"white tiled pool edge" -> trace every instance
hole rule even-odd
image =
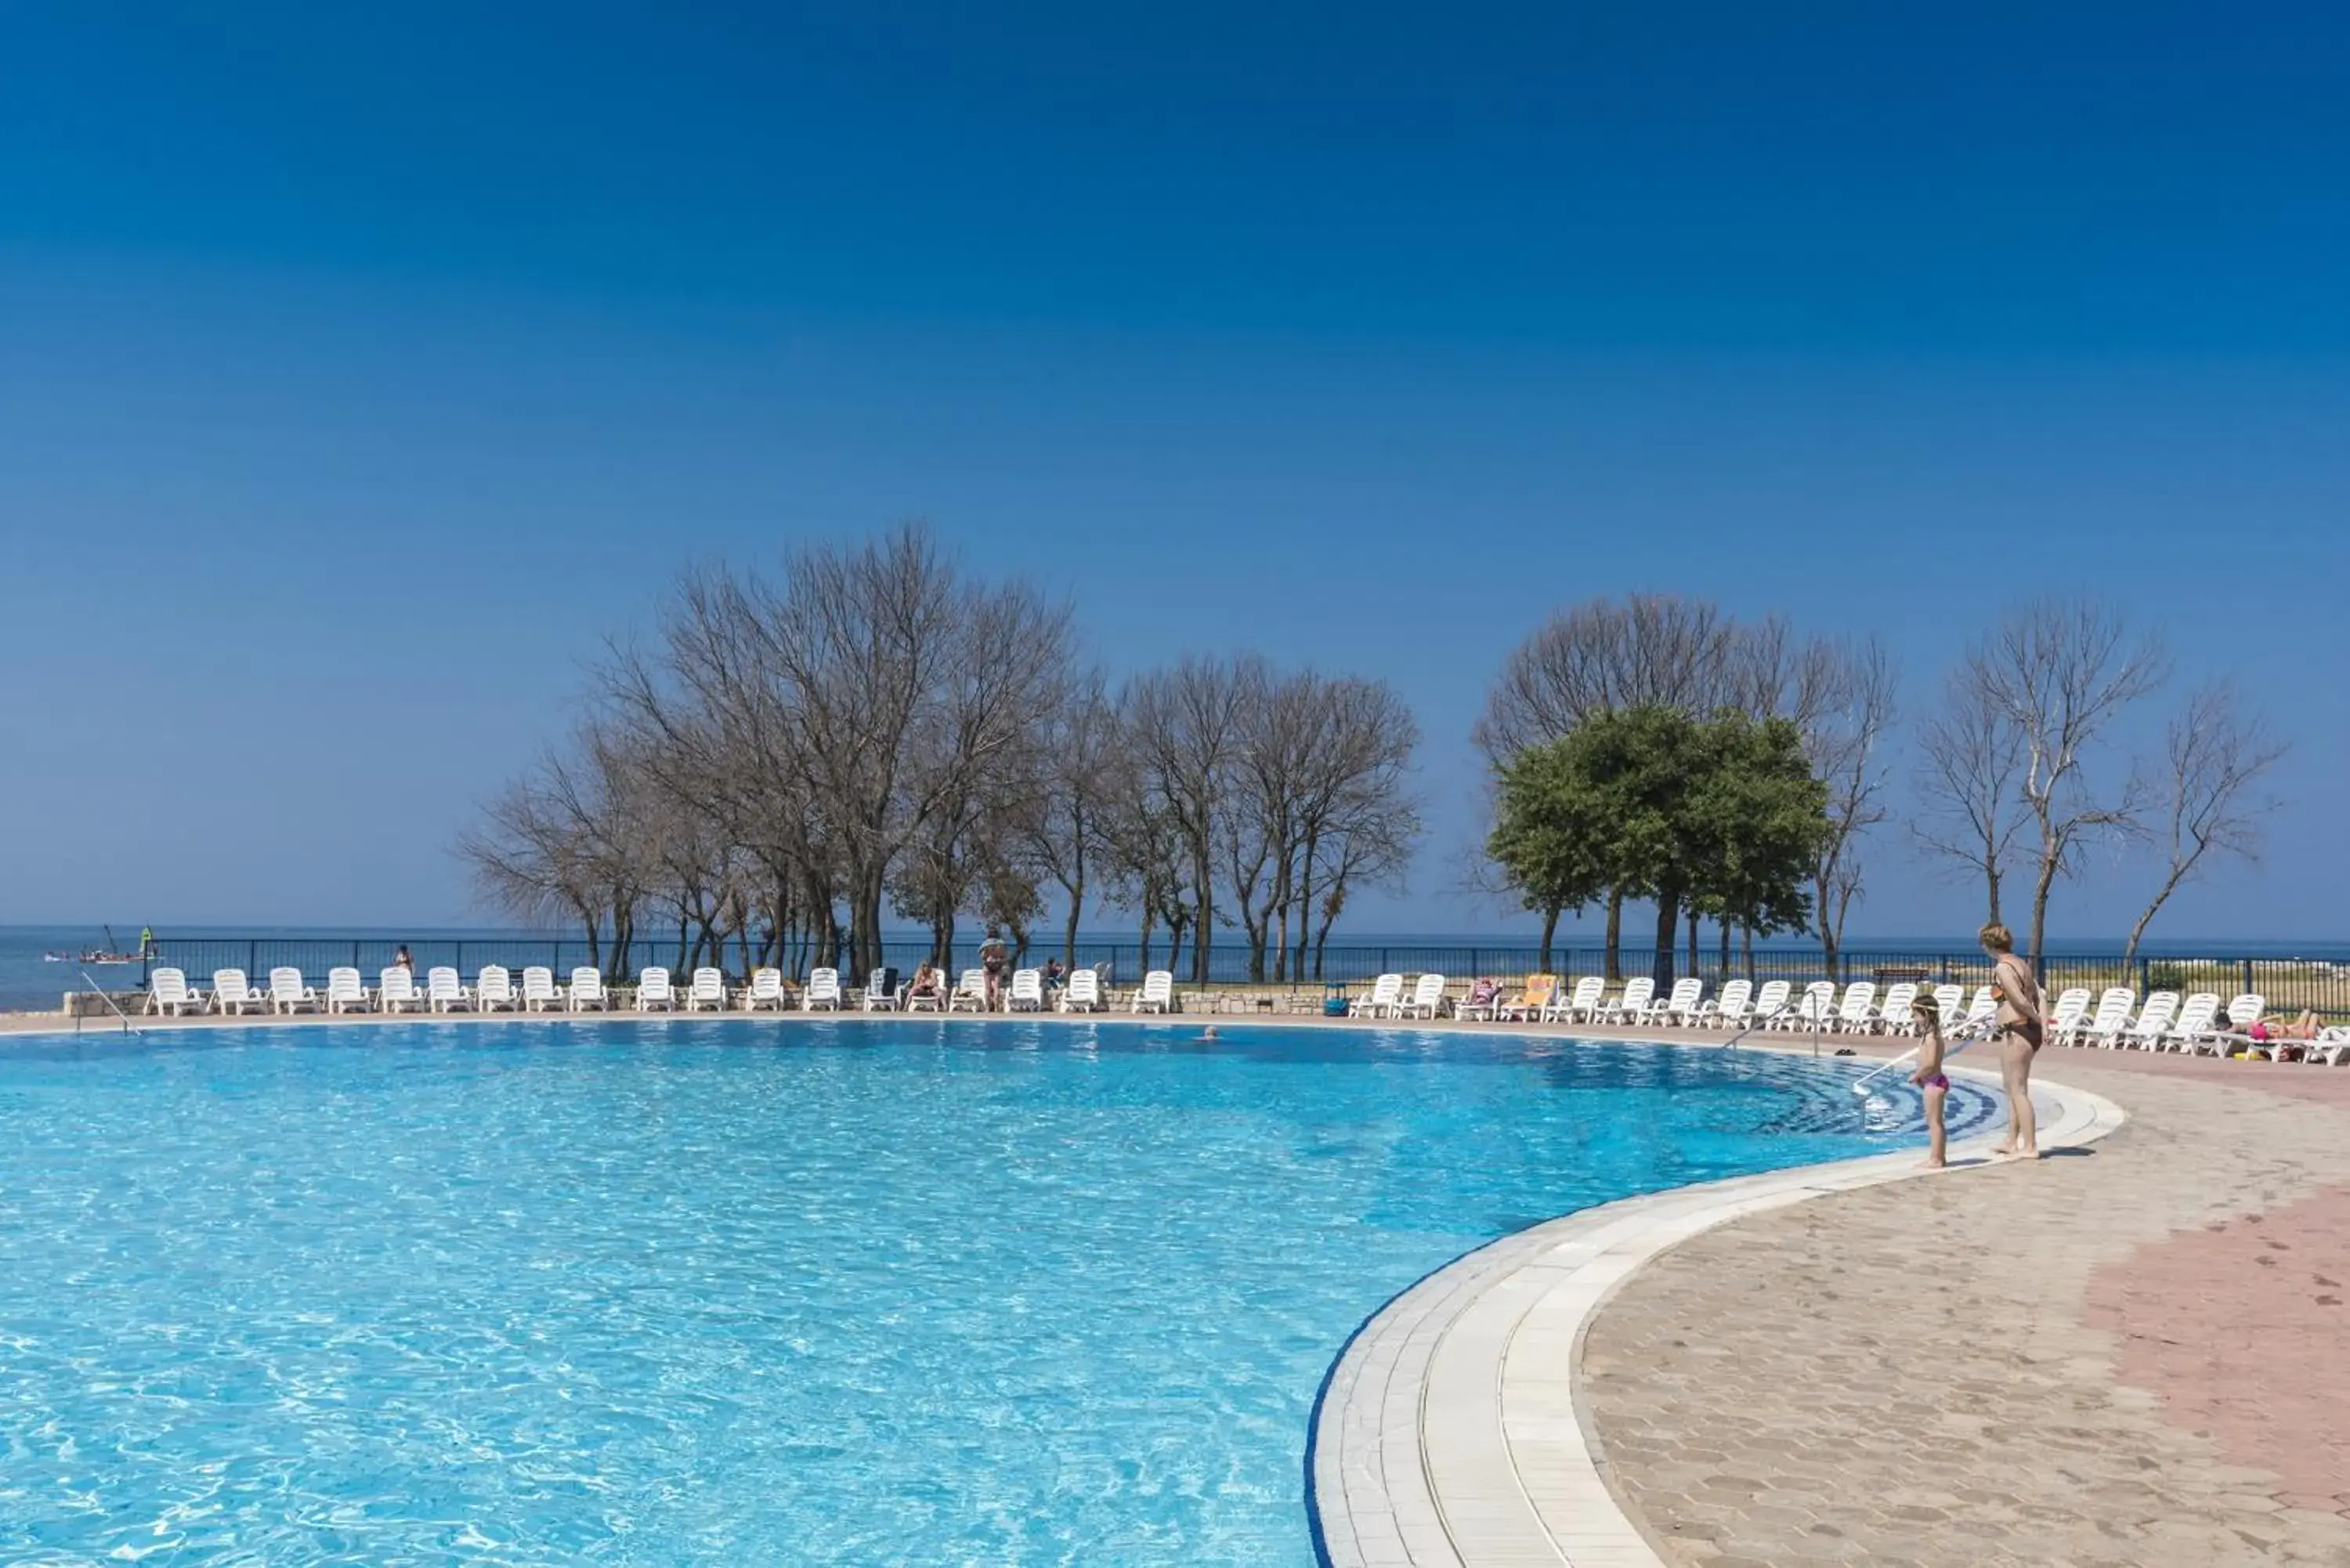
[[[1583,1210],[1507,1237],[1436,1272],[1395,1300],[1357,1334],[1334,1371],[1320,1407],[1311,1478],[1322,1549],[1334,1568],[1505,1568],[1538,1563],[1582,1568],[1662,1568],[1663,1560],[1614,1495],[1572,1386],[1586,1329],[1606,1300],[1644,1262],[1692,1236],[1741,1217],[1816,1196],[1925,1176],[1914,1150],[1684,1188]],[[2122,1125],[2122,1109],[2097,1095],[2047,1083],[2034,1085],[2044,1148],[2092,1143]],[[1989,1138],[1952,1150],[1954,1160],[1980,1151]],[[1993,1075],[1965,1075],[1996,1088]]]

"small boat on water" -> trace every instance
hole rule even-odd
[[[107,938],[106,947],[99,949],[87,949],[78,952],[45,951],[43,957],[47,962],[76,962],[88,965],[130,965],[143,963],[151,955],[145,952],[119,950],[119,946],[109,927],[104,928]]]

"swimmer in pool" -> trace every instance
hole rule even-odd
[[[1944,1070],[1945,1047],[1941,1032],[1939,1007],[1929,993],[1921,992],[1913,1003],[1913,1015],[1920,1025],[1922,1037],[1918,1065],[1908,1080],[1921,1089],[1929,1147],[1926,1168],[1940,1168],[1946,1166],[1946,1142],[1945,1105],[1950,1085]]]

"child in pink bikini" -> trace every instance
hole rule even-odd
[[[1909,1081],[1920,1088],[1929,1145],[1929,1156],[1925,1163],[1928,1169],[1946,1167],[1945,1105],[1950,1085],[1943,1068],[1945,1052],[1939,1006],[1930,995],[1921,992],[1913,1004],[1913,1015],[1920,1024],[1922,1034],[1918,1064]]]

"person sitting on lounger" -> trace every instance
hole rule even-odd
[[[1491,1006],[1499,996],[1502,989],[1498,981],[1490,977],[1480,977],[1473,981],[1467,1002],[1468,1007],[1483,1008]]]
[[[404,943],[397,948],[393,961],[393,966],[413,972],[413,961],[409,949]]]
[[[1048,959],[1042,971],[1041,981],[1043,988],[1048,992],[1058,991],[1066,981],[1066,971],[1059,959],[1054,956]]]
[[[910,984],[909,997],[937,998],[940,989],[940,978],[938,971],[929,960],[925,959],[919,966]]]

